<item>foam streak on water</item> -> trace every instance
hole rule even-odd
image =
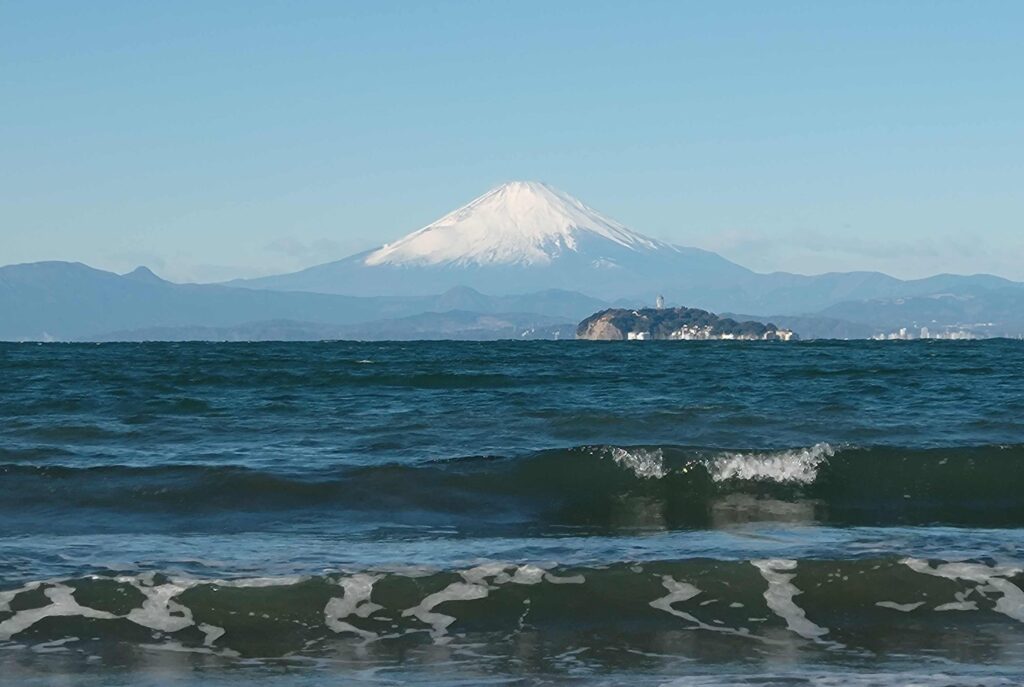
[[[343,598],[330,598],[324,610],[325,625],[336,633],[350,632],[368,639],[377,638],[376,634],[370,631],[361,629],[344,620],[351,615],[363,618],[367,618],[375,611],[382,609],[380,605],[373,603],[370,599],[372,592],[373,584],[381,577],[378,575],[357,574],[338,582],[344,591]]]
[[[1023,569],[1016,567],[991,567],[986,565],[971,563],[946,563],[931,567],[928,562],[917,559],[909,558],[902,562],[915,572],[955,580],[962,580],[976,583],[975,590],[981,594],[1000,594],[992,609],[1024,624],[1024,591],[1006,578],[1021,575]],[[965,610],[977,610],[976,602],[966,602],[963,596],[959,596],[953,604],[943,604],[947,607]]]
[[[805,639],[818,640],[829,632],[827,628],[823,628],[808,620],[806,612],[795,603],[794,597],[802,593],[793,583],[797,562],[790,560],[760,560],[751,562],[757,568],[768,583],[768,588],[763,594],[769,609],[785,621],[788,628]]]

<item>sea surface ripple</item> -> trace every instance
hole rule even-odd
[[[1024,682],[1024,347],[1017,340],[890,342],[544,342],[0,344],[0,684],[247,684],[258,679],[297,685],[342,682],[380,684],[885,685],[1009,685]]]

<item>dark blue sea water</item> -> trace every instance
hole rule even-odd
[[[975,342],[599,342],[0,345],[0,684],[272,684],[759,685],[1017,685],[1024,679],[1024,347],[1020,341]]]

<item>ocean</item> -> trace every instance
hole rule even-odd
[[[1018,340],[884,342],[549,342],[0,344],[0,683],[14,685],[652,685],[928,685],[1017,685],[1024,682],[1024,344]]]

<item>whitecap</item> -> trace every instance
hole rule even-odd
[[[708,469],[713,480],[719,482],[734,479],[752,481],[766,481],[782,483],[795,483],[810,484],[816,479],[819,467],[829,458],[835,454],[835,449],[827,443],[818,443],[811,447],[784,451],[754,454],[726,453],[711,460]]]
[[[661,479],[667,474],[664,464],[662,449],[626,449],[619,447],[612,447],[609,452],[613,460],[617,465],[628,469],[637,477],[643,479]]]

